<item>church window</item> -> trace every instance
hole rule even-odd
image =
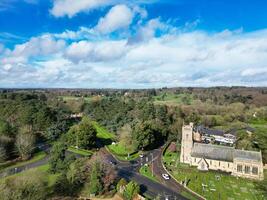
[[[219,168],[220,166],[220,160],[219,162]]]
[[[258,173],[258,167],[252,167],[252,174],[257,175]]]
[[[242,172],[242,165],[237,165],[237,172]]]
[[[195,157],[194,162],[196,162],[196,158]]]
[[[212,165],[212,161],[210,159],[210,165]]]
[[[250,167],[249,166],[245,166],[245,173],[248,174],[250,173]]]
[[[228,167],[229,169],[230,165],[228,162]]]

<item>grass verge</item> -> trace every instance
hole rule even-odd
[[[72,153],[78,154],[84,156],[90,156],[94,153],[92,151],[81,149],[77,149],[74,147],[69,147],[68,150],[70,152],[74,152]]]
[[[140,174],[156,182],[160,182],[159,181],[157,177],[152,175],[152,172],[149,166],[145,165],[141,167],[139,171]]]
[[[33,163],[38,161],[41,160],[46,157],[47,154],[43,151],[38,151],[40,152],[35,153],[31,159],[26,161],[20,161],[15,163],[9,162],[5,163],[1,165],[0,166],[0,172],[7,169],[14,168],[26,165],[27,164]]]

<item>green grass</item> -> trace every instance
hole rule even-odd
[[[187,104],[189,105],[193,103],[193,96],[189,94],[181,94],[167,93],[163,93],[159,95],[154,97],[154,102],[155,104],[164,105],[168,105],[172,106],[172,105]]]
[[[85,102],[90,102],[92,99],[92,97],[82,97],[68,96],[60,96],[58,97],[63,99],[63,101],[78,101],[83,99]]]
[[[93,124],[97,131],[97,137],[100,138],[105,139],[109,139],[113,140],[115,137],[115,135],[111,133],[106,129],[100,125],[96,122],[93,122]]]
[[[49,171],[49,164],[46,164],[32,169],[30,169],[26,171],[12,175],[4,178],[0,179],[0,183],[6,180],[7,179],[14,177],[18,177],[23,175],[29,171],[30,170],[34,170],[38,173],[39,172],[46,172],[48,175],[48,185],[51,186],[55,183],[57,178],[60,174],[50,174]]]
[[[27,164],[33,163],[38,161],[41,160],[46,157],[47,154],[43,151],[38,151],[40,152],[35,153],[33,157],[29,160],[25,161],[22,161],[14,163],[7,162],[6,164],[2,164],[0,167],[0,173],[2,170],[11,169],[9,168],[14,168],[26,165]]]
[[[92,151],[81,149],[77,149],[74,147],[69,147],[68,150],[69,151],[74,153],[77,154],[84,156],[88,156],[87,157],[92,155],[94,153]]]
[[[116,156],[118,159],[123,161],[132,160],[138,158],[139,154],[139,152],[135,152],[131,150],[129,151],[125,146],[120,144],[121,143],[117,143],[112,145],[108,145],[108,148],[112,154]],[[129,156],[128,158],[128,154],[129,152]]]
[[[234,177],[230,175],[217,172],[210,171],[206,172],[202,172],[198,171],[196,167],[190,167],[189,165],[180,163],[181,162],[176,162],[180,155],[176,153],[166,152],[163,158],[165,164],[168,169],[175,177],[179,181],[189,180],[188,187],[194,191],[207,198],[208,199],[220,199],[218,198],[229,200],[235,199],[260,200],[265,198],[261,195],[261,191],[257,190],[256,186],[256,182],[246,179]],[[202,188],[202,183],[208,186],[203,192]],[[220,176],[220,180],[216,180],[216,176]],[[211,189],[215,189],[217,191],[212,191]]]
[[[139,171],[140,174],[156,182],[159,182],[158,178],[154,175],[153,177],[152,172],[149,166],[144,165],[144,166],[141,167]]]

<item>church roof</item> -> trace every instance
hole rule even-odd
[[[204,158],[208,159],[225,161],[232,162],[233,160],[233,153],[234,149],[233,147],[229,147],[217,145],[206,144],[198,143],[194,143],[194,145],[192,151],[191,156],[196,157]]]
[[[261,152],[252,151],[248,151],[235,149],[234,153],[233,155],[234,159],[245,160],[251,160],[259,162],[262,162],[262,157]]]
[[[193,157],[205,158],[207,159],[225,161],[229,162],[233,162],[233,159],[246,160],[254,161],[258,162],[262,162],[262,157],[261,152],[251,151],[242,150],[234,149],[233,147],[229,147],[225,146],[208,144],[198,143],[194,143],[194,144],[191,155]]]

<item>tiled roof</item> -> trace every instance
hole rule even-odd
[[[260,162],[262,162],[262,157],[261,152],[252,151],[248,151],[235,149],[234,153],[233,155],[234,159],[245,160],[250,160]]]
[[[262,156],[260,152],[234,149],[233,147],[229,147],[220,145],[216,145],[199,143],[194,143],[194,144],[191,155],[193,157],[204,158],[208,159],[224,161],[233,162],[233,159],[246,160],[254,161],[258,162],[262,162]]]
[[[213,135],[223,136],[225,133],[224,131],[220,130],[215,130],[207,128],[202,125],[195,127],[195,131],[197,131],[202,134]]]
[[[233,147],[229,147],[217,145],[206,144],[198,143],[194,143],[194,145],[192,151],[191,156],[196,157],[203,158],[201,157],[208,159],[225,161],[232,162],[233,160],[233,153],[234,149]]]

